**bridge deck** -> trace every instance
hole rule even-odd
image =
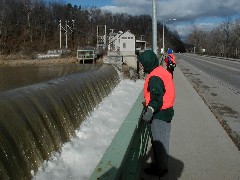
[[[178,68],[174,72],[174,79],[176,87],[175,115],[172,124],[170,143],[169,172],[165,177],[160,179],[169,180],[174,180],[179,179],[188,180],[192,179],[196,180],[209,179],[216,180],[214,179],[223,180],[229,179],[234,180],[240,179],[240,152],[229,137],[213,114],[187,80]],[[149,143],[148,152],[144,166],[147,167],[151,161],[151,143]],[[145,180],[158,179],[158,178],[142,173],[141,180]]]

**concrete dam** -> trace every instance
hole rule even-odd
[[[92,69],[83,73],[74,73],[45,82],[15,89],[0,93],[0,179],[32,179],[32,172],[36,172],[43,161],[48,160],[53,152],[61,151],[61,145],[74,136],[75,130],[91,112],[112,90],[120,81],[118,74],[114,67],[108,65],[104,65]]]

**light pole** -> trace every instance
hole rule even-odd
[[[164,24],[169,21],[175,21],[177,19],[170,19],[163,21],[163,54],[165,52],[165,48],[164,39],[164,27],[165,25]]]
[[[157,16],[156,5],[156,0],[152,0],[152,48],[154,53],[158,56],[157,49],[157,18],[156,20]]]

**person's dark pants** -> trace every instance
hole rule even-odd
[[[167,67],[167,71],[171,73],[173,79],[173,74],[174,68],[169,66]]]
[[[164,121],[156,119],[153,119],[151,126],[151,135],[152,145],[154,156],[155,164],[155,168],[164,170],[168,168],[167,165],[169,150],[169,143],[171,127],[171,123],[168,123]]]

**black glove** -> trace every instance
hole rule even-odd
[[[152,107],[148,107],[146,111],[143,115],[142,118],[145,122],[150,123],[151,123],[151,122],[153,115],[153,111],[154,111]]]

